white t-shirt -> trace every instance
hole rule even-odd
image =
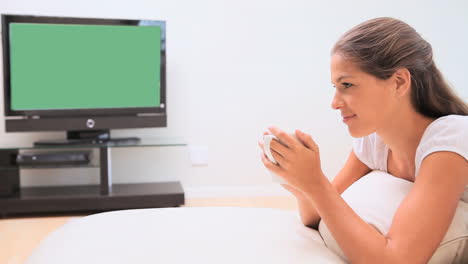
[[[434,152],[441,151],[449,151],[457,153],[468,161],[468,116],[454,115],[447,115],[439,118],[433,121],[426,129],[416,150],[415,163],[415,175],[417,178],[421,164],[425,157]],[[372,170],[379,170],[387,172],[388,147],[376,133],[363,137],[353,139],[353,150],[357,157]],[[468,184],[461,199],[468,203]]]

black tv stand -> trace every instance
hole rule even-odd
[[[141,208],[174,207],[183,205],[185,201],[183,188],[179,181],[136,182],[130,183],[112,183],[111,157],[112,149],[125,148],[183,146],[187,145],[183,139],[177,138],[143,138],[139,144],[117,145],[106,144],[84,145],[52,145],[36,147],[29,144],[14,147],[8,146],[0,146],[0,218],[12,215],[19,215],[51,213],[58,214],[67,212],[98,212],[114,210]],[[24,169],[41,169],[41,167],[32,167],[20,164],[16,162],[18,155],[24,151],[32,152],[37,151],[41,152],[46,151],[67,150],[84,148],[98,151],[97,159],[88,165],[63,165],[57,164],[51,168],[74,168],[99,168],[99,184],[86,185],[42,186],[21,186],[20,179],[20,172]],[[51,167],[46,165],[46,169]]]
[[[38,141],[34,142],[34,146],[52,146],[65,145],[63,146],[70,145],[97,145],[101,144],[114,145],[131,145],[140,143],[141,139],[137,137],[130,137],[126,138],[119,138],[101,139],[97,138],[81,139],[74,139],[54,140],[50,140]]]
[[[137,137],[115,138],[110,138],[110,130],[86,130],[82,131],[67,131],[67,138],[62,140],[43,140],[35,142],[34,143],[35,146],[42,146],[81,145],[97,145],[101,144],[112,145],[132,145],[140,143],[141,139]]]

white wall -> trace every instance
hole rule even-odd
[[[209,146],[209,162],[208,166],[191,166],[187,148],[120,149],[114,151],[114,182],[138,182],[180,179],[186,189],[218,189],[217,185],[261,189],[271,183],[270,178],[260,162],[257,142],[265,128],[273,124],[285,129],[301,128],[311,133],[321,148],[323,170],[330,179],[335,175],[351,150],[351,139],[340,119],[340,114],[329,107],[333,93],[329,70],[329,51],[335,40],[349,28],[367,19],[382,16],[392,16],[403,20],[416,28],[433,46],[437,63],[457,92],[467,101],[468,96],[466,63],[468,59],[468,1],[412,1],[400,0],[378,3],[374,1],[302,1],[298,0],[222,1],[199,0],[195,1],[168,0],[154,1],[134,0],[130,1],[94,0],[67,1],[51,0],[0,0],[1,13],[85,17],[143,19],[158,19],[167,21],[168,128],[112,131],[113,136],[182,136],[193,146]],[[23,185],[84,184],[97,182],[97,169],[75,169],[70,171],[23,171]],[[21,144],[39,139],[64,137],[64,133],[6,133],[0,127],[0,144]],[[62,173],[71,174],[66,177],[58,177]]]

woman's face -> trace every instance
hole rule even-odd
[[[360,70],[354,63],[338,54],[333,54],[331,62],[331,73],[332,83],[336,89],[332,102],[332,108],[340,111],[344,121],[352,137],[361,137],[366,136],[374,132],[392,118],[392,113],[394,108],[392,99],[391,88],[393,84],[391,78],[387,80],[382,80]]]

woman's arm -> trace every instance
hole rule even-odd
[[[306,226],[311,228],[318,229],[318,224],[320,220],[320,217],[310,200],[300,191],[295,189],[295,188],[287,184],[282,184],[282,186],[293,194],[297,200],[298,208],[302,223]]]
[[[353,263],[426,263],[434,253],[446,233],[453,218],[459,200],[468,182],[468,163],[465,158],[453,152],[441,151],[430,154],[423,161],[415,182],[411,190],[402,202],[394,216],[389,232],[383,235],[359,217],[341,197],[339,193],[324,175],[321,169],[319,148],[310,136],[300,131],[296,131],[296,135],[306,147],[294,140],[291,136],[272,126],[271,130],[281,141],[286,143],[288,147],[274,141],[271,142],[272,153],[278,165],[269,162],[262,156],[262,160],[265,166],[274,173],[281,176],[291,185],[302,192],[310,201],[348,258]]]
[[[370,168],[359,160],[353,151],[351,151],[346,162],[344,166],[334,178],[331,184],[336,190],[339,194],[343,193],[348,187],[363,176],[371,172]],[[311,202],[302,192],[287,184],[282,184],[282,186],[293,194],[296,198],[302,222],[306,226],[317,229],[319,222],[321,218],[314,206]]]
[[[420,172],[411,191],[403,201],[395,215],[388,234],[383,235],[360,218],[346,203],[335,189],[326,179],[322,179],[322,184],[311,186],[305,190],[306,195],[315,206],[317,211],[348,258],[353,263],[426,263],[431,257],[444,237],[452,220],[459,200],[468,182],[468,162],[461,156],[452,152],[436,152],[425,158],[421,166]]]

